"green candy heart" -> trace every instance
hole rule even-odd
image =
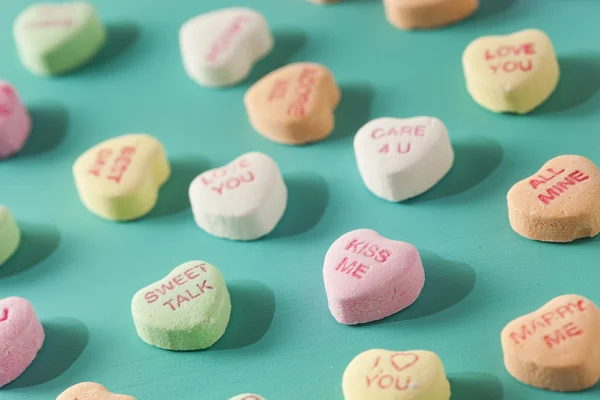
[[[137,332],[142,340],[157,347],[170,350],[196,350],[210,347],[223,335],[228,324],[231,311],[230,295],[222,275],[216,267],[201,261],[190,261],[179,266],[163,279],[142,289],[135,294],[132,301],[132,313]]]
[[[85,2],[71,2],[67,3],[58,3],[36,4],[25,9],[17,18],[14,24],[13,31],[19,55],[24,66],[37,75],[58,75],[74,70],[89,60],[97,53],[104,43],[106,38],[106,32],[93,5]]]
[[[0,266],[2,266],[16,251],[19,246],[21,238],[21,233],[14,219],[8,209],[0,204]]]

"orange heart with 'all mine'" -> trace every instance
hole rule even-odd
[[[594,303],[580,295],[563,295],[552,300],[539,309],[509,323],[501,333],[501,339],[506,369],[516,379],[531,386],[554,391],[567,392],[584,390],[593,386],[600,380],[600,312]]]
[[[585,157],[574,155],[564,155],[552,159],[542,166],[540,170],[533,175],[515,184],[508,193],[507,198],[510,224],[513,229],[522,236],[535,240],[553,242],[569,242],[582,237],[592,237],[600,233],[600,173],[595,165]]]

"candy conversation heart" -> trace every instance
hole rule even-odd
[[[457,22],[468,17],[476,11],[478,7],[478,0],[383,0],[386,12],[386,16],[389,23],[401,29],[425,29],[441,27]]]
[[[234,397],[228,400],[266,400],[262,397],[254,394],[250,394],[246,393],[247,394],[241,394]]]
[[[26,108],[22,103],[15,89],[9,83],[0,80],[0,159],[6,158],[18,152],[22,149],[30,134],[31,126],[31,118]]]
[[[439,119],[430,117],[417,117],[407,119],[381,118],[370,121],[357,132],[354,141],[354,150],[359,171],[367,188],[377,196],[392,202],[402,201],[419,195],[430,189],[444,177],[452,167],[454,160],[454,152],[445,126]]]
[[[470,43],[464,52],[462,59],[467,89],[475,101],[483,107],[495,112],[512,112],[520,114],[527,114],[546,100],[556,88],[559,78],[559,65],[550,39],[544,32],[534,29],[529,29],[505,36],[492,36],[482,37]]]
[[[180,29],[180,48],[185,69],[188,75],[200,85],[211,87],[229,86],[244,80],[249,74],[254,64],[267,55],[273,48],[274,40],[264,17],[256,11],[246,8],[227,8],[199,15],[186,22]]]
[[[584,390],[593,386],[600,380],[600,312],[594,303],[584,297],[577,295],[564,295],[553,299],[537,310],[510,322],[501,332],[501,339],[506,369],[515,379],[532,386],[553,391],[568,392]]]
[[[14,24],[13,31],[19,55],[24,66],[37,75],[55,75],[65,73],[75,69],[93,57],[103,45],[106,38],[106,32],[93,5],[87,2],[68,2],[64,3],[46,3],[33,5],[24,10],[17,18]]]
[[[151,136],[143,134],[129,134],[104,141],[88,150],[75,161],[73,171],[76,186],[80,197],[85,206],[93,213],[110,220],[121,221],[127,221],[139,218],[149,213],[156,203],[159,189],[170,176],[170,166],[164,149],[161,143]]]
[[[177,267],[164,278],[138,291],[132,299],[132,313],[137,332],[140,338],[151,345],[168,350],[195,350],[209,348],[223,335],[229,321],[231,309],[230,295],[222,275],[216,267],[202,261],[189,261]]]
[[[334,128],[334,112],[341,98],[341,93],[331,72],[324,66],[313,63],[297,63],[288,65],[270,73],[250,88],[245,95],[244,101],[251,125],[257,132],[271,140],[282,144],[297,145],[304,144],[321,140],[330,135]]]
[[[257,152],[251,152],[240,156],[224,167],[207,171],[195,178],[189,189],[189,194],[191,205],[195,220],[199,227],[214,236],[235,240],[253,240],[266,235],[273,230],[283,215],[287,204],[287,188],[275,161],[265,154]]]
[[[342,387],[345,400],[448,400],[450,396],[450,387],[441,361],[435,353],[427,351],[414,351],[398,352],[379,349],[373,349],[363,352],[354,358],[347,367],[343,375]]]
[[[334,242],[326,254],[323,269],[324,282],[331,313],[338,322],[349,325],[368,322],[381,319],[393,314],[411,305],[418,297],[424,285],[424,269],[417,249],[408,243],[386,239],[373,230],[361,229],[346,233]]]
[[[527,238],[540,241],[555,242],[570,242],[580,238],[596,236],[600,231],[600,174],[596,166],[589,160],[584,157],[575,155],[564,155],[552,159],[542,166],[537,173],[515,184],[509,191],[507,197],[509,221],[514,231]]]
[[[0,267],[14,254],[19,246],[21,239],[21,235],[20,230],[16,222],[7,207],[0,205]]]
[[[45,336],[43,328],[32,306],[27,300],[17,297],[11,297],[0,300],[0,388],[19,377],[34,360],[44,341]]]
[[[69,388],[59,395],[56,400],[136,400],[135,398],[130,396],[110,393],[105,387],[99,384],[91,382],[83,382],[85,383],[80,383]]]

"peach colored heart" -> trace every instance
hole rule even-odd
[[[321,140],[330,135],[334,128],[334,112],[341,98],[340,90],[331,72],[324,66],[313,63],[295,63],[283,67],[268,74],[249,89],[244,97],[244,101],[251,125],[258,132],[269,139],[282,144],[298,145]]]
[[[104,386],[99,384],[90,382],[83,383],[80,383],[69,388],[58,396],[56,400],[136,400],[135,398],[130,396],[110,393]]]
[[[592,237],[600,233],[600,174],[597,168],[591,161],[584,157],[575,155],[564,155],[552,159],[542,166],[540,170],[533,175],[515,184],[508,193],[507,198],[510,224],[514,231],[529,239],[551,242],[568,242],[585,237]]]
[[[478,7],[478,0],[383,0],[386,12],[386,16],[390,24],[402,29],[410,30],[415,29],[427,29],[440,27],[452,24],[468,17],[476,11]]]
[[[584,390],[593,386],[600,380],[600,312],[594,303],[581,295],[563,295],[552,300],[534,312],[518,318],[507,325],[500,334],[506,368],[513,377],[526,384],[547,390],[567,392]]]

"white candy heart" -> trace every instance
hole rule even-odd
[[[357,132],[354,141],[354,147],[358,168],[365,185],[376,195],[384,199],[395,202],[406,200],[426,192],[443,178],[454,164],[454,152],[445,126],[439,119],[431,117],[415,117],[407,119],[381,118],[370,121]]]
[[[180,47],[184,65],[188,75],[200,85],[212,87],[229,86],[244,80],[249,74],[254,64],[267,55],[272,49],[274,45],[274,40],[264,17],[256,11],[246,8],[226,8],[197,16],[186,22],[180,29]]]
[[[272,231],[283,215],[287,204],[287,188],[275,161],[265,154],[257,152],[252,152],[242,155],[224,167],[207,171],[194,179],[189,188],[189,197],[196,222],[203,229],[214,236],[236,240],[252,240],[263,236]]]

